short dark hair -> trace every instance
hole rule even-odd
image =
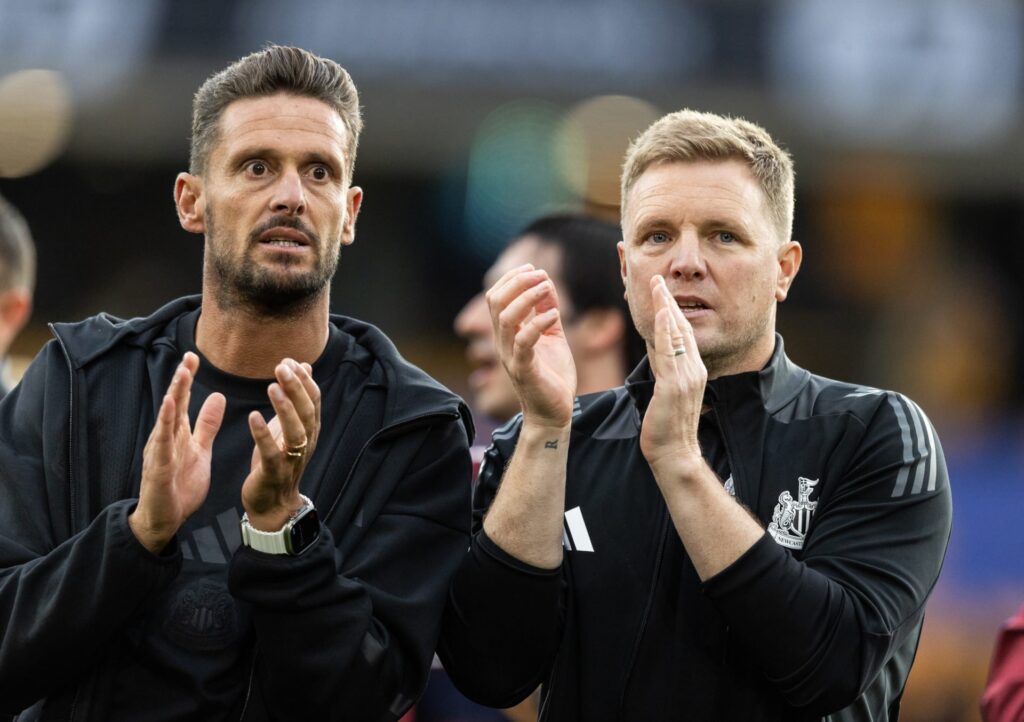
[[[646,347],[632,323],[619,270],[616,245],[622,237],[619,225],[582,213],[563,212],[540,217],[530,223],[514,238],[513,243],[526,237],[534,237],[543,245],[560,250],[562,284],[576,313],[581,314],[593,309],[603,310],[614,309],[622,312],[625,323],[624,351],[626,367],[631,371],[640,361],[646,352]]]
[[[204,171],[212,148],[218,140],[218,125],[221,114],[230,103],[240,99],[264,97],[283,92],[316,99],[324,102],[339,114],[348,131],[348,143],[346,149],[346,176],[351,179],[362,122],[357,91],[349,73],[336,62],[296,47],[270,45],[264,49],[246,56],[208,78],[194,95],[190,163],[190,172],[200,176]]]
[[[0,291],[15,289],[33,290],[35,283],[36,260],[35,247],[28,226],[20,212],[0,195]]]

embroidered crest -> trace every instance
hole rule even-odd
[[[808,500],[819,480],[798,477],[798,499],[794,500],[787,489],[779,497],[779,502],[776,506],[768,530],[777,543],[789,549],[802,549],[810,523],[818,502]]]

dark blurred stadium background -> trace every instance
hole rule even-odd
[[[956,497],[953,537],[906,697],[904,720],[936,722],[973,721],[996,629],[1024,598],[1024,321],[1018,288],[1024,267],[1024,9],[1019,3],[978,0],[792,0],[774,2],[647,0],[245,0],[0,0],[0,191],[24,211],[38,240],[39,274],[34,321],[14,349],[23,364],[48,337],[45,323],[105,311],[124,316],[142,314],[174,296],[199,290],[202,240],[179,229],[170,196],[174,174],[186,167],[191,94],[208,73],[269,41],[301,45],[337,60],[351,71],[361,91],[366,121],[355,178],[367,192],[355,246],[344,251],[332,301],[335,310],[374,321],[390,333],[408,356],[461,392],[466,369],[450,323],[505,239],[536,214],[556,208],[584,207],[615,218],[618,165],[628,139],[661,113],[685,106],[745,116],[763,125],[794,153],[798,172],[796,236],[805,246],[805,266],[779,321],[794,359],[824,374],[898,389],[919,400],[941,433]]]

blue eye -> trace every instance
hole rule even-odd
[[[737,237],[733,234],[725,231],[722,231],[717,234],[720,240],[725,243],[733,243],[737,241]]]
[[[661,244],[665,243],[669,241],[669,235],[663,232],[653,232],[647,237],[650,242],[657,244]]]

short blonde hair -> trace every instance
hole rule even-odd
[[[630,145],[625,158],[621,179],[621,205],[624,216],[628,193],[642,174],[652,165],[664,163],[738,159],[745,162],[759,182],[767,200],[769,210],[779,233],[780,243],[791,239],[794,208],[794,171],[791,156],[776,144],[764,128],[745,120],[685,109],[664,116],[651,125]]]

